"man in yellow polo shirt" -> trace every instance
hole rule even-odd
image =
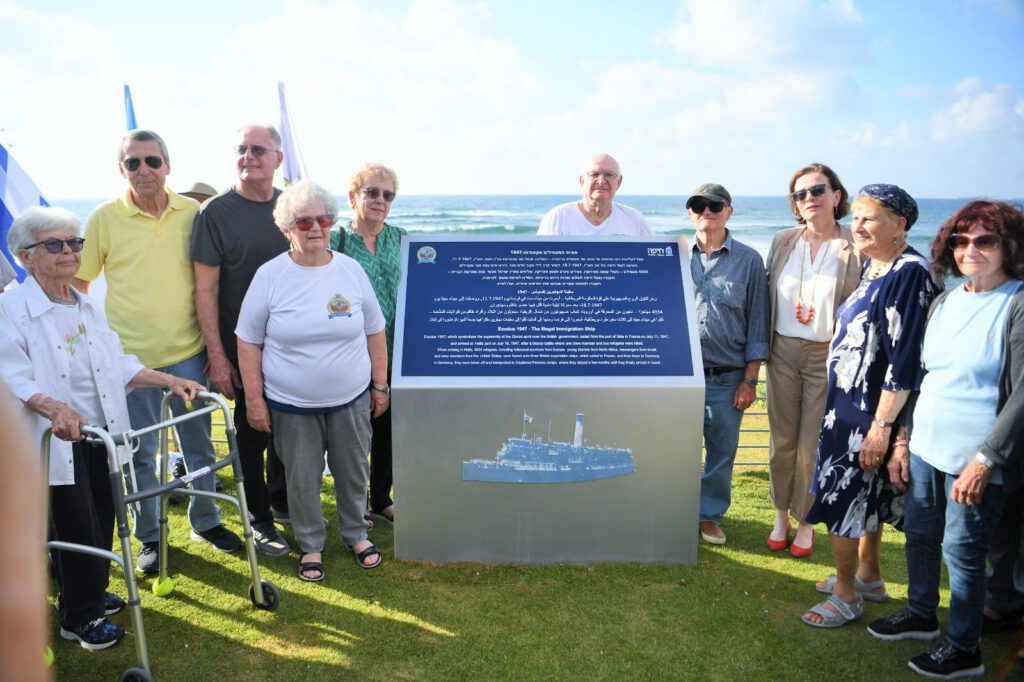
[[[144,365],[173,375],[205,383],[203,372],[208,360],[194,305],[194,278],[189,252],[193,220],[199,204],[164,187],[170,168],[169,155],[162,137],[149,130],[133,130],[121,140],[118,169],[130,185],[125,195],[99,206],[89,218],[76,285],[83,290],[103,271],[107,283],[106,312],[111,328],[118,333],[126,352],[135,354]],[[220,510],[212,499],[191,496],[189,515],[193,538],[205,540],[221,551],[232,552],[242,546],[239,537],[221,525]],[[145,574],[159,571],[159,498],[142,500],[135,514],[135,536],[142,544],[136,567]],[[186,466],[191,472],[213,463],[215,456],[210,435],[210,415],[177,425]],[[128,396],[129,417],[133,428],[141,428],[159,421],[162,391],[153,387],[133,390]],[[134,457],[135,476],[141,491],[156,487],[156,434],[147,434]],[[205,476],[193,481],[193,488],[214,491],[214,476]],[[184,412],[184,404],[175,397],[171,408],[176,414]]]

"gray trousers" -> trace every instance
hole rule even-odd
[[[324,451],[334,480],[338,523],[343,543],[349,548],[367,539],[367,524],[363,517],[369,473],[368,455],[371,441],[371,401],[368,390],[346,408],[326,414],[300,415],[271,410],[274,442],[277,453],[285,468],[289,509],[294,536],[301,553],[318,553],[323,551],[326,541],[326,530],[320,496],[324,467]]]

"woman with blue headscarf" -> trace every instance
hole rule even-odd
[[[867,258],[859,286],[839,308],[828,358],[828,390],[812,491],[817,496],[807,521],[827,525],[837,573],[815,587],[830,596],[803,615],[804,622],[815,627],[838,627],[863,615],[863,600],[883,601],[888,598],[881,576],[880,553],[882,523],[902,527],[902,498],[887,476],[886,460],[896,438],[893,425],[921,378],[920,352],[929,306],[940,289],[925,258],[906,243],[906,234],[918,217],[917,204],[909,194],[895,185],[874,184],[863,187],[852,202],[852,230],[855,247]]]

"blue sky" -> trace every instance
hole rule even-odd
[[[180,2],[95,3],[0,0],[0,139],[50,198],[102,198],[123,191],[114,156],[124,125],[120,86],[130,83],[140,124],[158,130],[170,143],[172,188],[202,180],[223,188],[233,182],[232,132],[246,120],[278,121],[276,81],[286,82],[292,118],[311,178],[340,193],[355,166],[371,159],[395,166],[404,193],[575,193],[581,159],[593,151],[609,151],[623,164],[624,194],[686,194],[701,181],[721,182],[736,194],[783,194],[791,171],[813,160],[831,164],[852,189],[869,182],[895,182],[919,197],[1021,197],[1024,187],[1024,0],[904,0],[893,2],[786,0],[686,0],[641,2],[454,2],[445,0]]]

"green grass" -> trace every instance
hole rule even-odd
[[[599,564],[591,566],[499,566],[471,563],[439,565],[393,559],[393,529],[380,524],[370,534],[385,554],[385,564],[371,571],[361,570],[337,538],[332,491],[323,487],[325,515],[332,520],[324,560],[327,576],[323,583],[304,583],[296,577],[296,556],[260,557],[261,573],[281,589],[281,608],[273,613],[253,609],[247,595],[250,572],[242,555],[224,555],[190,539],[183,506],[171,507],[170,568],[176,591],[166,599],[153,596],[149,578],[139,581],[153,675],[159,680],[475,680],[762,679],[917,680],[905,662],[924,649],[923,642],[883,643],[867,635],[863,625],[903,605],[907,583],[902,534],[888,531],[883,542],[883,567],[893,602],[866,605],[863,620],[833,631],[815,630],[799,622],[801,613],[820,599],[811,583],[833,572],[826,536],[818,530],[818,551],[805,561],[769,552],[764,543],[773,521],[765,466],[737,466],[732,507],[723,525],[730,541],[722,548],[701,544],[698,565]],[[113,617],[130,630],[126,640],[113,649],[93,654],[58,638],[54,643],[57,680],[114,679],[137,661],[128,613]],[[1015,656],[1019,632],[985,638],[984,651],[990,679],[1024,679]],[[736,461],[767,462],[766,433],[747,430],[740,442],[759,447],[741,450]],[[743,429],[768,427],[765,415],[748,414]],[[242,528],[236,510],[225,507],[225,523],[238,532]],[[111,588],[124,596],[123,578],[115,569]],[[940,621],[947,620],[948,593],[943,591]],[[760,399],[750,411],[765,409]]]
[[[153,675],[161,680],[452,679],[816,679],[881,680],[918,679],[906,667],[906,659],[922,651],[922,643],[883,643],[868,636],[863,624],[898,607],[905,598],[907,581],[901,534],[888,532],[884,544],[884,568],[895,603],[866,605],[864,621],[833,631],[814,630],[799,622],[801,612],[819,599],[811,583],[832,571],[824,536],[818,533],[819,549],[808,561],[768,552],[764,544],[774,514],[767,497],[767,472],[751,467],[736,471],[733,506],[723,526],[730,538],[726,547],[701,546],[697,566],[602,564],[591,566],[497,566],[468,563],[441,566],[393,559],[393,529],[379,526],[370,535],[385,553],[385,564],[374,571],[362,571],[340,546],[334,523],[325,555],[326,582],[304,584],[295,575],[295,557],[260,558],[263,575],[279,587],[283,596],[277,613],[253,610],[247,597],[248,566],[239,555],[224,555],[190,540],[182,507],[172,507],[170,563],[176,590],[167,598],[153,596],[148,578],[140,583]],[[111,650],[90,654],[71,642],[55,641],[55,677],[60,680],[112,679],[136,663],[135,641],[126,612],[114,619],[130,628],[126,640]],[[1013,666],[1017,634],[1005,634],[985,640],[985,659],[994,680]],[[124,594],[121,575],[115,570],[111,588]],[[228,525],[239,531],[238,512],[225,514]],[[325,508],[332,519],[333,505],[325,487]],[[940,620],[945,621],[948,595],[944,593]]]

